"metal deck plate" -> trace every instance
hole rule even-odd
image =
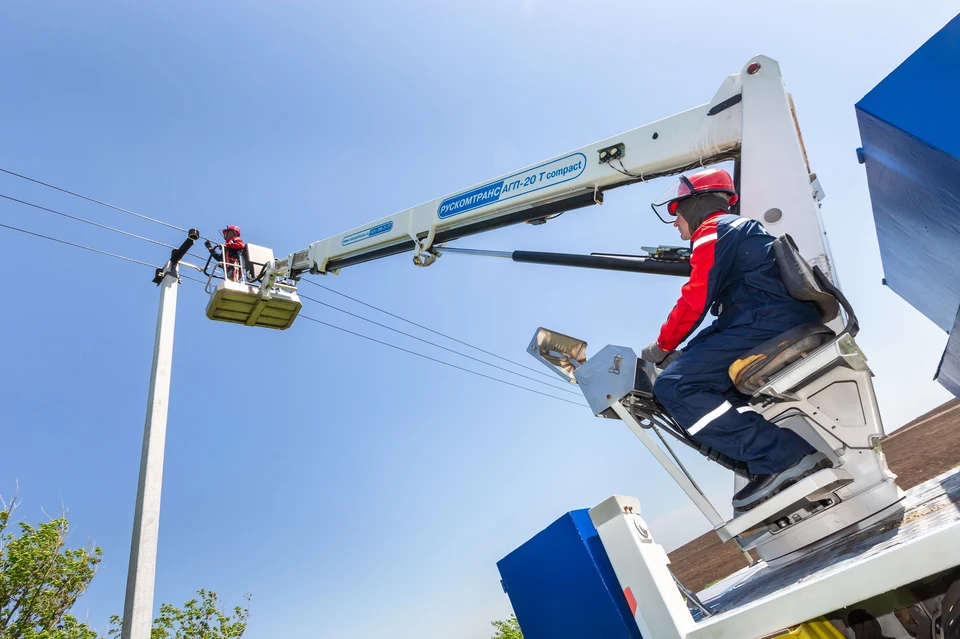
[[[263,299],[256,288],[245,284],[228,281],[221,281],[212,294],[206,310],[207,318],[214,320],[282,330],[290,327],[297,316],[302,306],[296,294],[290,294]]]
[[[730,612],[790,586],[837,571],[843,570],[846,565],[861,561],[960,521],[960,467],[917,486],[907,492],[903,502],[905,509],[901,516],[884,520],[866,529],[828,544],[792,562],[774,567],[766,566],[750,574],[724,592],[704,602],[716,613]],[[702,620],[698,612],[694,619]]]

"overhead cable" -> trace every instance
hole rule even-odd
[[[343,293],[314,281],[306,279],[301,279],[300,281],[306,282],[357,303],[429,332],[473,349],[490,356],[517,366],[545,376],[553,380],[557,380],[554,376],[540,369],[532,367],[481,348],[464,341],[421,324],[351,296]]]
[[[299,297],[332,309],[339,312],[424,343],[482,364],[552,388],[579,396],[579,393],[568,388],[560,388],[539,379],[491,363],[481,359],[428,340],[354,313],[305,295],[301,293]]]
[[[0,172],[2,172],[67,194],[140,218],[187,234],[188,230],[166,222],[99,200],[28,176],[0,167]]]
[[[376,321],[341,308],[333,304],[330,304],[306,295],[301,295],[301,297],[315,303],[375,325],[435,347],[479,363],[528,380],[540,384],[575,395],[579,394],[567,388],[560,388],[548,383],[532,377],[486,361],[481,359],[436,343]],[[129,232],[67,213],[36,204],[7,195],[0,194],[1,198],[27,206],[44,211],[99,228],[133,238],[161,246],[171,249],[175,249],[176,247],[156,240]],[[28,233],[56,241],[64,242],[63,241],[33,233],[29,231],[22,231]],[[203,258],[193,253],[187,254],[202,260]],[[483,350],[465,343],[466,342],[460,342],[484,352]],[[360,302],[372,308],[377,308],[363,302]],[[382,312],[386,312],[391,315],[393,314],[378,308]],[[321,284],[311,283],[324,288]],[[507,359],[496,355],[493,355],[501,359]],[[442,336],[447,337],[441,333],[437,333]],[[349,298],[358,302],[355,298]],[[558,380],[556,384],[562,384]],[[459,342],[461,340],[453,340]],[[539,373],[542,371],[535,371]]]
[[[422,342],[479,363],[531,381],[540,384],[575,395],[579,394],[567,388],[560,388],[546,382],[492,363],[395,328],[314,298],[302,294],[301,297],[308,300],[339,312]],[[1,198],[87,224],[126,236],[148,242],[171,249],[176,247],[153,239],[135,234],[77,216],[6,195],[0,194]],[[199,259],[205,259],[195,254],[187,253]],[[54,238],[48,238],[54,241],[61,241]]]
[[[154,264],[117,254],[105,251],[91,247],[68,241],[45,235],[9,225],[0,223],[0,227],[44,239],[78,248],[133,263],[148,266],[152,268],[157,268]]]
[[[175,250],[177,247],[146,237],[128,232],[117,228],[102,224],[77,216],[66,213],[13,197],[4,194],[0,194],[1,198],[27,206],[48,212],[93,226],[136,239]],[[192,253],[187,253],[198,259],[207,259]]]
[[[408,349],[346,328],[305,315],[299,314],[300,318],[371,341],[384,346],[490,380],[539,395],[582,407],[587,406],[582,403],[559,397],[492,376]],[[0,223],[0,227],[32,236],[96,253],[128,262],[153,268],[157,268],[154,264],[80,244],[38,233],[6,224]],[[179,274],[181,278],[204,284],[202,280],[183,274]]]
[[[382,345],[438,363],[485,378],[494,381],[540,395],[579,406],[587,406],[580,403],[516,384],[512,382],[488,375],[463,367],[411,350],[326,322],[301,314],[297,318],[305,319]]]
[[[345,298],[416,327],[475,350],[489,356],[538,374],[558,383],[554,376],[544,371],[502,356],[416,322],[313,281],[304,279],[302,280]],[[166,227],[186,233],[187,229],[84,195],[59,186],[0,167],[0,172],[50,188]],[[115,228],[7,196],[0,195],[0,197],[118,233],[173,249],[177,247]],[[447,348],[446,350],[528,379],[529,377]],[[190,253],[194,257],[203,261],[204,257]],[[425,342],[441,348],[446,348],[429,342]],[[570,393],[569,389],[561,389]]]

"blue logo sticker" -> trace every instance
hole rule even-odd
[[[389,221],[381,224],[347,236],[343,238],[342,245],[345,246],[388,232],[393,229],[393,222]]]
[[[444,219],[499,202],[575,179],[583,173],[586,167],[586,157],[581,153],[575,153],[535,167],[444,199],[438,207],[438,218]]]

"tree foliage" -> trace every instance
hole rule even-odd
[[[514,613],[506,620],[494,621],[490,623],[497,630],[491,639],[523,639],[523,635],[517,618]]]
[[[201,589],[197,592],[199,599],[193,599],[185,603],[182,609],[169,604],[161,604],[160,615],[154,621],[150,639],[238,639],[245,633],[249,609],[244,606],[236,606],[231,613],[225,613],[216,592]],[[111,618],[112,627],[107,636],[119,638],[121,634],[122,620],[116,615]],[[244,599],[249,602],[249,594]]]
[[[4,502],[0,511],[0,639],[97,639],[97,634],[72,616],[68,612],[93,579],[103,553],[99,547],[75,549],[65,549],[69,528],[68,520],[62,516],[34,527],[25,523],[17,523],[18,535],[8,529],[18,501],[14,498],[9,505]]]
[[[68,613],[77,599],[87,588],[95,575],[103,553],[99,547],[76,549],[65,548],[70,526],[64,515],[35,527],[22,522],[16,525],[19,535],[11,531],[11,519],[17,504],[16,498],[9,505],[0,500],[0,639],[102,639],[98,633]],[[181,609],[169,604],[161,604],[160,614],[153,623],[150,639],[239,639],[245,633],[249,611],[245,604],[225,613],[216,591],[198,590],[199,597],[186,602]],[[122,620],[116,615],[110,619],[111,627],[106,637],[117,639],[121,636]],[[249,594],[244,599],[249,602]]]

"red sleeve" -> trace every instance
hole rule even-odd
[[[660,348],[666,352],[676,349],[700,322],[708,309],[709,303],[708,294],[710,275],[715,262],[715,248],[717,241],[717,232],[716,219],[705,221],[693,235],[693,250],[690,262],[692,269],[689,281],[682,287],[680,298],[661,329],[657,342]]]

